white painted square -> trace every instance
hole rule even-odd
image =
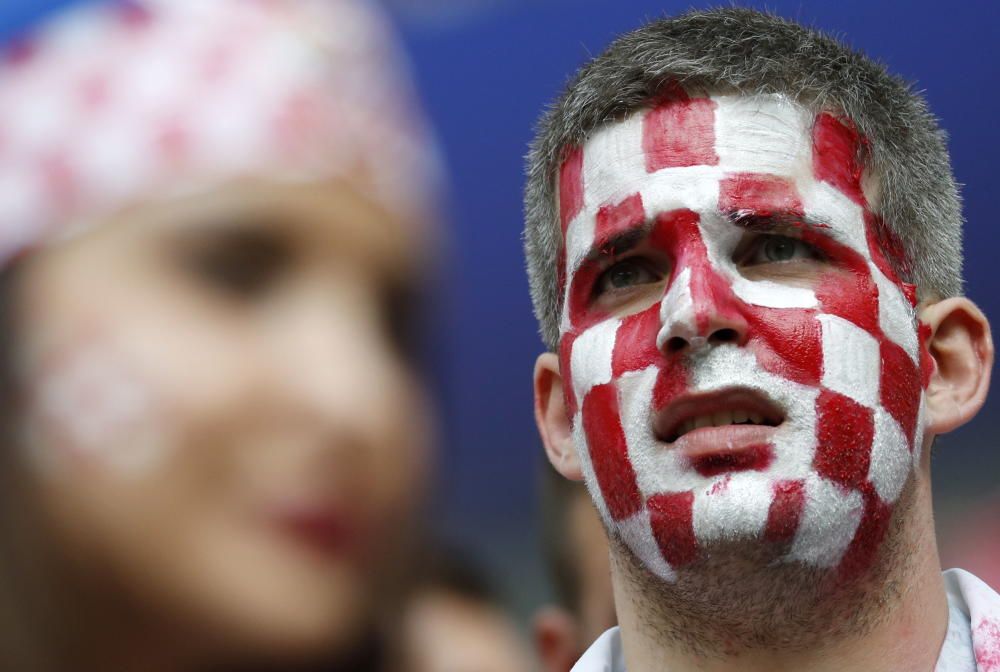
[[[799,178],[796,182],[805,214],[808,218],[828,227],[820,230],[820,232],[858,252],[863,258],[870,261],[870,252],[868,248],[863,208],[850,199],[832,185],[813,179],[810,172],[808,177]]]
[[[673,583],[676,579],[676,573],[663,556],[652,532],[648,508],[644,505],[638,513],[618,523],[618,528],[622,538],[642,564],[662,580]]]
[[[768,173],[785,176],[811,172],[811,113],[782,95],[768,95],[746,96],[737,95],[712,97],[718,105],[715,117],[716,151],[722,168],[732,172]]]
[[[581,404],[592,386],[600,385],[610,382],[612,377],[612,358],[617,330],[622,321],[615,319],[601,322],[582,333],[573,343],[570,357],[571,375],[576,395]]]
[[[577,454],[585,484],[599,515],[606,525],[611,527],[614,523],[603,497],[590,457],[588,444],[583,426],[582,414],[579,410],[574,417],[572,430],[573,438],[573,444]]]
[[[594,243],[595,231],[595,220],[594,215],[583,208],[569,223],[566,234],[566,253],[567,279],[571,280],[590,250]],[[567,281],[567,292],[571,283]]]
[[[695,492],[693,508],[693,528],[699,544],[759,537],[765,528],[773,495],[772,479],[760,472],[740,472],[727,477],[719,476],[714,478],[712,484]]]
[[[887,278],[874,264],[870,264],[872,275],[878,288],[879,314],[879,323],[882,330],[885,335],[905,350],[915,364],[919,365],[919,349],[915,315],[913,308],[900,289]]]
[[[643,112],[639,111],[621,122],[609,125],[597,131],[584,145],[582,170],[584,193],[584,209],[594,213],[603,205],[618,202],[636,192],[647,174],[642,141]]]
[[[797,532],[786,559],[820,567],[832,567],[839,563],[853,538],[862,517],[863,503],[861,495],[858,491],[846,489],[839,485],[813,474],[806,480],[804,505]]]
[[[912,466],[912,458],[909,448],[909,441],[897,421],[882,407],[876,409],[874,416],[874,436],[868,477],[881,499],[888,503],[893,503],[898,498]]]
[[[653,392],[659,371],[658,367],[652,366],[642,370],[624,373],[616,381],[621,403],[620,416],[626,442],[629,460],[633,466],[639,491],[645,498],[666,492],[680,492],[703,486],[707,480],[692,470],[686,460],[679,456],[678,451],[667,449],[665,444],[657,439],[653,430],[650,415]]]
[[[821,384],[832,391],[840,393],[869,408],[873,408],[878,404],[880,376],[880,351],[878,342],[872,335],[850,322],[834,315],[818,315],[822,328],[823,370]]]
[[[762,307],[780,309],[810,309],[818,306],[818,301],[814,292],[810,288],[792,286],[767,280],[751,281],[741,276],[737,276],[732,283],[733,292],[743,301],[748,304]]]
[[[652,219],[659,214],[681,209],[687,209],[701,214],[717,212],[719,196],[719,182],[723,175],[722,171],[716,166],[702,166],[665,168],[647,175],[641,183],[640,191],[648,218]]]

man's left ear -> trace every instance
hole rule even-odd
[[[994,351],[989,324],[985,316],[977,306],[965,297],[954,297],[927,305],[920,310],[918,317],[920,322],[929,326],[931,334],[925,345],[933,361],[933,369],[925,396],[927,408],[927,432],[934,435],[948,432],[968,422],[981,408],[987,395],[994,358]]]

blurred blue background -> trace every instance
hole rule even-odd
[[[658,0],[394,0],[388,4],[404,37],[422,94],[442,143],[452,182],[453,249],[444,276],[445,323],[440,343],[446,444],[436,491],[435,516],[441,535],[471,549],[488,567],[523,616],[546,595],[544,573],[537,549],[535,510],[541,451],[532,419],[531,369],[541,347],[531,310],[521,252],[521,199],[523,158],[536,118],[576,69],[617,35],[654,17],[718,3]],[[1000,11],[996,3],[843,0],[839,3],[774,1],[735,3],[767,9],[838,36],[917,84],[948,131],[955,173],[965,189],[967,293],[994,319],[1000,319],[999,285],[992,269],[998,255],[997,205],[989,201],[995,196],[1000,139],[997,42]],[[994,392],[976,422],[938,441],[934,468],[936,509],[946,564],[962,564],[977,569],[961,526],[986,502],[998,500],[1000,401]],[[0,33],[8,34],[67,0],[3,0],[0,4]]]

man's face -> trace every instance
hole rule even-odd
[[[675,569],[696,560],[705,545],[758,538],[779,546],[785,560],[855,572],[867,568],[884,536],[893,506],[918,461],[922,439],[922,390],[930,362],[922,362],[913,287],[899,281],[880,251],[894,242],[869,209],[872,185],[863,184],[859,138],[850,124],[824,112],[817,115],[780,96],[719,96],[695,98],[678,91],[656,107],[604,128],[566,158],[558,180],[565,247],[560,276],[565,279],[560,349],[565,394],[584,474],[606,523],[655,574],[672,581]]]

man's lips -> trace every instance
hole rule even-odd
[[[675,444],[686,438],[691,442],[699,435],[721,439],[728,437],[760,436],[760,430],[772,429],[784,421],[784,413],[777,405],[758,391],[745,388],[730,388],[709,393],[684,395],[674,400],[655,415],[653,428],[656,438],[667,443]],[[709,429],[720,430],[725,432],[708,432]]]
[[[693,469],[703,476],[712,476],[728,472],[752,470],[765,470],[774,459],[771,437],[776,428],[762,425],[732,425],[723,427],[708,427],[694,430],[681,437],[673,444],[673,448],[686,458]]]
[[[776,427],[784,420],[784,414],[779,407],[756,390],[733,388],[706,394],[685,395],[673,401],[654,418],[654,430],[658,439],[666,442],[688,460],[692,468],[703,476],[713,476],[729,472],[767,469],[774,457],[771,439]]]

